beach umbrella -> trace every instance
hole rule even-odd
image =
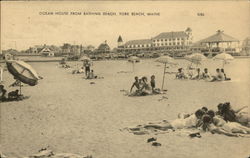
[[[6,61],[7,68],[10,73],[15,77],[13,78],[23,83],[28,84],[28,85],[33,86],[37,85],[39,77],[37,73],[30,65],[23,61],[11,60],[7,60],[9,61]],[[20,85],[20,94],[21,92],[21,83]]]
[[[91,61],[91,59],[90,58],[86,56],[83,56],[78,60],[83,61]]]
[[[230,60],[233,60],[234,58],[234,57],[227,53],[223,52],[224,53],[221,53],[215,56],[213,59],[218,60],[222,60],[223,62],[223,66],[222,67],[224,68],[225,63]]]
[[[162,91],[163,89],[165,77],[166,66],[167,64],[172,65],[176,65],[177,64],[174,59],[168,56],[161,56],[157,58],[156,61],[157,62],[163,63],[164,65],[163,79],[162,84]]]
[[[207,59],[203,54],[199,53],[196,53],[189,55],[185,57],[185,59],[191,62],[191,66],[194,62],[194,64],[199,65],[200,65],[203,60]]]
[[[129,57],[128,61],[133,63],[133,73],[134,71],[134,64],[140,60],[139,58],[135,56],[130,56],[132,57]]]

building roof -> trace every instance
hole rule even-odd
[[[140,39],[138,40],[131,40],[125,43],[125,45],[132,45],[145,44],[150,44],[153,42],[149,39]]]
[[[183,31],[180,31],[176,32],[165,32],[161,33],[152,39],[159,39],[172,38],[185,37],[189,36]]]
[[[108,44],[107,43],[103,43],[99,45],[98,50],[101,51],[106,51],[110,50],[110,48]]]
[[[123,42],[121,35],[120,37],[119,35],[117,43],[118,42]]]
[[[249,47],[250,45],[250,37],[246,37],[248,38],[245,38],[242,44],[243,47]]]
[[[223,42],[236,42],[240,41],[235,38],[231,36],[224,34],[223,31],[219,30],[218,30],[216,34],[213,35],[208,37],[208,38],[202,40],[201,42],[204,43],[208,43]]]

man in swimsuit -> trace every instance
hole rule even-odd
[[[130,92],[131,93],[133,88],[136,87],[138,91],[140,89],[140,85],[138,77],[136,75],[135,80],[135,81],[131,87]]]
[[[89,61],[85,61],[84,63],[85,71],[85,75],[87,78],[90,72],[90,62]]]

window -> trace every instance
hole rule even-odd
[[[171,46],[171,43],[168,44]]]
[[[168,40],[171,41],[171,39]]]
[[[156,41],[159,42],[159,40]]]
[[[175,43],[172,44],[175,45]]]
[[[180,40],[180,38],[177,38],[177,40]]]
[[[162,43],[161,45],[163,46],[165,44]]]
[[[153,40],[153,42],[156,42],[156,40]]]
[[[177,41],[177,45],[180,45],[179,41],[178,43]]]
[[[163,41],[163,39],[160,40]]]
[[[167,39],[164,40],[167,41]]]
[[[141,46],[144,47],[144,45]]]
[[[159,43],[156,45],[159,46]]]

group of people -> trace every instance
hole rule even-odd
[[[225,72],[224,69],[221,69],[217,68],[216,70],[216,74],[214,76],[210,75],[210,74],[207,68],[206,69],[205,67],[203,72],[201,72],[200,68],[198,68],[196,69],[196,73],[194,73],[191,71],[189,70],[186,74],[183,70],[183,68],[179,68],[177,73],[176,74],[176,79],[183,79],[200,80],[204,80],[212,82],[217,81],[225,81],[230,80],[232,79],[227,77]]]
[[[165,120],[161,123],[155,124],[151,123],[146,125],[134,128],[130,128],[130,131],[135,132],[137,132],[141,130],[150,129],[162,130],[164,131],[170,129],[174,130],[177,129],[192,128],[196,128],[201,131],[204,132],[208,132],[227,135],[228,136],[249,136],[250,132],[250,125],[249,123],[250,119],[248,113],[243,110],[248,107],[246,106],[245,106],[237,110],[232,109],[230,102],[224,102],[226,103],[221,103],[217,106],[218,110],[215,112],[214,110],[210,110],[206,107],[203,107],[199,109],[194,113],[190,114],[187,114],[183,113],[178,115],[178,119],[176,119],[172,121],[165,121]]]
[[[12,91],[7,94],[7,90],[5,89],[4,85],[1,84],[0,87],[0,102],[9,101],[19,100],[21,99],[21,95],[19,94],[19,90]]]
[[[160,94],[161,92],[159,88],[156,88],[156,84],[155,77],[153,74],[151,77],[150,83],[149,85],[148,80],[146,76],[143,76],[140,80],[137,75],[136,77],[135,75],[135,80],[131,87],[130,92],[131,96],[145,96],[151,94]],[[135,92],[134,90],[133,92],[133,88],[136,88]]]

